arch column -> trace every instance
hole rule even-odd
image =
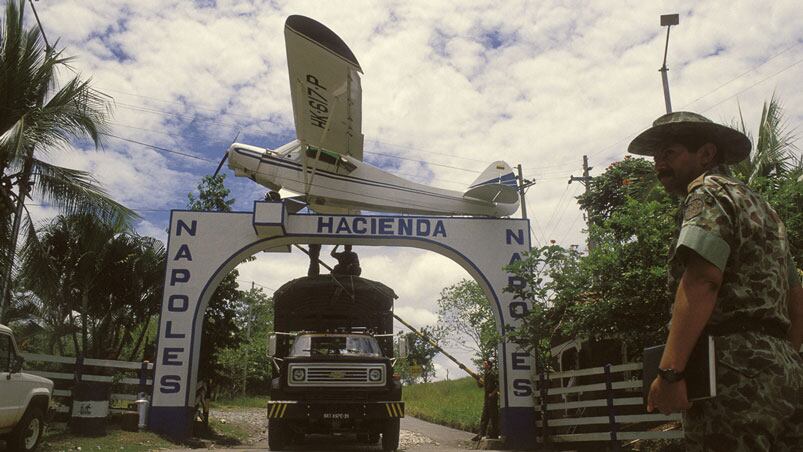
[[[503,289],[523,283],[518,278],[505,272],[502,267],[522,257],[521,253],[530,249],[527,220],[452,217],[289,215],[283,202],[256,202],[253,212],[226,213],[183,211],[171,211],[163,302],[160,319],[154,376],[153,399],[149,424],[151,429],[178,438],[190,437],[203,314],[213,292],[225,275],[244,259],[258,251],[289,252],[290,245],[298,243],[345,244],[368,246],[398,246],[425,249],[444,255],[461,265],[479,284],[490,301],[500,334],[519,325],[520,317],[530,309],[527,302],[515,298]],[[501,420],[504,435],[524,446],[535,444],[535,429],[531,376],[533,365],[532,356],[503,339],[499,351]]]

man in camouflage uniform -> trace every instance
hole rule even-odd
[[[668,192],[684,197],[680,233],[670,252],[670,289],[675,295],[669,334],[657,377],[652,383],[648,400],[648,411],[659,410],[665,414],[684,410],[684,426],[687,450],[738,451],[803,451],[803,362],[797,352],[803,327],[803,289],[791,255],[784,225],[773,209],[743,183],[719,173],[718,166],[737,162],[749,156],[751,141],[743,134],[693,113],[675,112],[663,116],[631,142],[628,152],[653,156],[658,177]],[[717,349],[717,395],[713,398],[695,402],[693,406],[688,402],[684,372],[690,352],[702,334],[714,335]]]

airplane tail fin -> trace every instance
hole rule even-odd
[[[501,203],[518,203],[519,197],[517,179],[511,167],[506,163],[502,161],[496,161],[488,166],[474,182],[469,186],[468,190],[464,192],[464,197],[468,197],[480,199],[485,201]]]

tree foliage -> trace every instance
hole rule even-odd
[[[499,335],[496,328],[496,320],[489,301],[479,285],[475,281],[464,280],[442,290],[438,302],[439,310],[438,315],[439,319],[438,326],[443,329],[444,342],[474,353],[473,361],[479,368],[483,361],[490,358],[495,358],[497,347],[499,343]]]
[[[56,75],[58,69],[67,65],[72,58],[63,56],[60,50],[45,47],[38,27],[24,28],[24,1],[8,0],[6,6],[0,43],[0,146],[0,264],[4,277],[13,262],[16,249],[16,236],[13,232],[13,223],[33,229],[30,218],[24,210],[17,219],[17,206],[23,198],[31,194],[66,214],[83,213],[94,215],[109,223],[126,223],[137,217],[132,211],[110,199],[89,173],[52,165],[46,161],[47,155],[55,149],[67,147],[72,139],[89,138],[97,145],[102,132],[107,125],[111,110],[110,98],[92,89],[89,80],[82,80],[77,76],[59,85]]]
[[[205,379],[211,381],[213,387],[225,386],[228,379],[222,368],[216,365],[219,358],[219,352],[225,349],[235,349],[239,347],[242,341],[242,334],[241,325],[238,321],[238,313],[242,312],[242,292],[237,290],[237,284],[236,280],[239,275],[238,270],[233,270],[223,278],[210,299],[204,315],[199,363],[199,379]],[[189,210],[226,212],[230,211],[235,200],[229,198],[230,192],[224,185],[225,175],[205,176],[197,187],[199,194],[188,193],[188,206]]]
[[[253,288],[247,291],[242,292],[242,297],[236,317],[237,321],[244,331],[243,341],[237,346],[224,348],[218,351],[217,358],[219,373],[225,380],[221,381],[221,385],[228,391],[232,393],[269,394],[272,364],[267,355],[267,344],[269,334],[273,332],[274,307],[272,298],[266,295],[261,288]]]
[[[406,359],[398,359],[393,369],[399,373],[404,384],[414,384],[418,382],[430,382],[435,376],[435,370],[433,360],[439,351],[439,349],[426,340],[412,332],[399,332],[397,341],[406,341],[408,348],[408,355]],[[437,344],[442,338],[444,332],[433,327],[423,327],[419,331]]]
[[[50,335],[47,343],[51,353],[56,349],[62,354],[67,350],[92,358],[118,359],[125,349],[129,359],[138,358],[151,318],[157,314],[160,306],[165,262],[165,251],[161,241],[148,237],[143,237],[104,222],[92,215],[59,216],[41,230],[38,236],[29,237],[22,250],[21,286],[27,290],[23,298],[26,304],[33,308],[23,311]],[[16,312],[16,317],[24,317],[23,312]]]

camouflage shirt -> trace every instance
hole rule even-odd
[[[674,296],[685,267],[685,254],[691,249],[723,271],[723,279],[714,311],[708,323],[708,329],[723,328],[731,330],[768,330],[783,334],[790,328],[787,298],[791,284],[799,284],[799,277],[794,268],[785,226],[771,206],[740,181],[722,175],[705,173],[689,185],[682,211],[683,219],[678,237],[670,252],[669,289]]]

